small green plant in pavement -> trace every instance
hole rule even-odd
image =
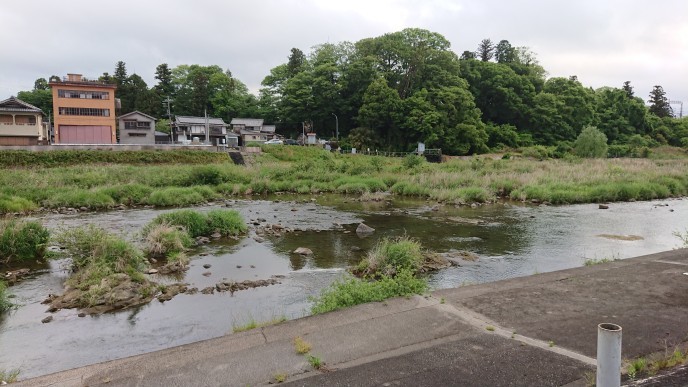
[[[311,355],[308,355],[307,358],[308,361],[311,366],[316,369],[321,369],[322,366],[323,368],[324,363],[319,357]]]
[[[8,384],[12,383],[17,382],[20,371],[18,370],[8,370],[8,371],[0,369],[0,384]]]

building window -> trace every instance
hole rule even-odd
[[[133,120],[124,120],[124,128],[127,129],[150,129],[150,122],[145,122]]]
[[[105,100],[109,99],[109,92],[90,91],[78,90],[70,90],[58,89],[58,97],[63,98],[68,98],[91,99],[100,99]]]
[[[110,117],[110,109],[85,108],[83,108],[59,107],[59,115],[85,116],[93,116]]]
[[[133,137],[146,137],[146,133],[128,133],[128,136]]]

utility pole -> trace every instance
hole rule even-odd
[[[170,129],[170,140],[173,144],[174,140],[174,134],[173,136],[174,129],[172,120],[171,109],[171,104],[172,100],[171,100],[168,95],[165,100],[164,99],[162,103],[165,108],[166,106],[168,121],[169,121]]]
[[[303,144],[301,145],[306,145],[305,130],[305,122],[302,122],[302,140]]]
[[[679,117],[679,118],[683,118],[682,117],[683,101],[669,101],[669,104],[676,104],[680,106]]]
[[[338,142],[338,118],[336,114],[332,113],[331,114],[335,117],[336,123],[336,138]]]
[[[207,109],[204,109],[205,121],[205,143],[208,144],[209,140],[209,119],[207,113]]]

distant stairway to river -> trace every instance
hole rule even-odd
[[[238,151],[229,151],[228,154],[230,158],[231,158],[235,165],[245,165],[245,163],[243,155]]]

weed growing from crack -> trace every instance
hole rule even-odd
[[[307,354],[312,348],[311,344],[307,342],[300,337],[296,337],[293,341],[295,348],[297,354]]]

